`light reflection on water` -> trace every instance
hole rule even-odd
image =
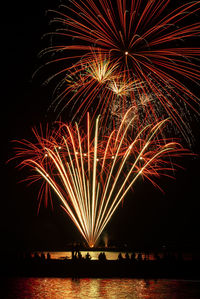
[[[113,298],[139,299],[143,298],[148,299],[200,299],[200,281],[169,280],[157,280],[159,281],[150,280],[146,281],[141,279],[85,279],[73,280],[69,278],[10,278],[5,280],[0,296],[2,298],[8,299],[12,298],[21,299],[88,299],[115,299]]]

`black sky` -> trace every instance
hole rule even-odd
[[[18,248],[22,249],[35,248],[64,249],[67,243],[81,239],[75,227],[56,203],[53,211],[42,208],[37,216],[37,186],[27,187],[25,183],[17,183],[23,178],[25,173],[14,168],[14,163],[5,163],[13,154],[13,147],[12,140],[25,138],[29,139],[31,132],[31,127],[47,120],[46,113],[50,103],[52,90],[48,86],[43,87],[41,82],[37,79],[32,80],[32,74],[41,63],[37,56],[44,46],[41,36],[49,31],[48,20],[45,13],[48,8],[56,8],[59,1],[35,1],[31,0],[26,3],[12,1],[4,4],[2,11],[1,26],[1,90],[2,150],[2,176],[0,222],[0,237],[4,248]],[[139,182],[135,188],[135,192],[130,194],[124,204],[116,213],[106,230],[110,240],[130,244],[136,247],[149,246],[154,247],[164,244],[194,248],[199,246],[200,214],[199,178],[200,160],[196,158],[179,161],[186,169],[180,170],[175,174],[177,180],[163,179],[158,184],[164,189],[165,195],[155,189],[148,183]],[[196,139],[193,150],[198,154],[200,148],[198,124],[194,124],[194,135]]]

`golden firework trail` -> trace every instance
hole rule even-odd
[[[16,153],[16,157],[24,159],[19,165],[31,167],[35,173],[30,178],[31,181],[42,180],[45,191],[53,190],[56,194],[64,210],[69,216],[91,248],[94,246],[108,222],[128,192],[133,186],[139,177],[145,177],[155,184],[152,180],[151,176],[158,176],[174,169],[169,157],[178,156],[186,152],[178,143],[158,138],[161,129],[167,121],[163,120],[155,124],[151,124],[138,128],[135,134],[134,138],[128,136],[128,131],[129,127],[134,121],[134,117],[128,122],[126,121],[131,109],[129,109],[125,115],[119,127],[108,134],[102,136],[102,131],[99,124],[100,116],[97,117],[94,125],[91,125],[89,114],[87,116],[87,132],[82,131],[77,124],[75,126],[59,123],[59,128],[51,134],[45,137],[34,130],[37,139],[37,143],[33,144],[27,141],[21,141]],[[43,197],[43,191],[39,194]],[[48,191],[45,196],[48,197]]]

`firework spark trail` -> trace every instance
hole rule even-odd
[[[152,176],[158,176],[173,169],[169,156],[174,157],[187,153],[178,143],[167,140],[159,139],[160,128],[166,124],[166,120],[160,122],[156,124],[149,124],[136,130],[134,138],[127,137],[127,131],[134,120],[133,116],[127,123],[126,119],[131,111],[131,108],[125,115],[119,128],[114,130],[107,135],[102,135],[102,131],[99,125],[99,117],[97,118],[94,126],[90,124],[89,113],[87,120],[87,132],[81,131],[77,123],[74,127],[62,123],[58,123],[59,127],[55,134],[49,134],[48,139],[41,135],[35,131],[38,143],[34,144],[24,140],[20,142],[16,152],[16,157],[24,160],[20,164],[22,167],[27,166],[33,170],[34,174],[29,177],[32,181],[41,180],[48,185],[50,189],[45,188],[45,184],[42,184],[46,191],[53,190],[57,195],[65,212],[67,213],[91,248],[94,246],[102,232],[124,197],[140,176],[143,176],[152,181]]]
[[[51,77],[53,78],[63,73],[64,77],[76,67],[85,73],[83,80],[75,95],[71,96],[74,86],[66,85],[64,79],[64,90],[58,97],[59,108],[62,112],[70,102],[78,102],[78,107],[75,116],[80,112],[83,116],[96,102],[100,101],[101,114],[108,115],[107,111],[112,109],[118,101],[116,92],[120,88],[110,80],[117,76],[120,81],[124,76],[127,92],[123,95],[124,99],[119,105],[127,105],[127,98],[130,98],[130,106],[139,107],[134,111],[139,114],[144,112],[149,114],[149,119],[157,122],[164,113],[166,117],[170,116],[176,126],[187,140],[190,133],[190,129],[187,124],[187,118],[184,104],[195,111],[199,110],[199,99],[190,88],[194,85],[198,87],[200,75],[198,60],[200,50],[198,46],[188,46],[191,39],[199,36],[200,30],[200,24],[195,14],[199,12],[200,6],[200,1],[194,1],[183,4],[168,13],[168,5],[173,1],[159,0],[147,1],[143,0],[135,1],[128,1],[116,0],[115,7],[110,0],[98,1],[89,0],[81,1],[72,0],[69,7],[62,5],[60,11],[52,12],[56,15],[53,21],[58,26],[53,35],[57,36],[56,45],[43,50],[41,54],[52,53],[58,54],[63,53],[61,57],[47,63],[62,62],[66,66]],[[147,101],[143,107],[144,93],[146,97],[154,95],[154,101]],[[145,83],[136,87],[128,89],[134,81]],[[97,101],[97,97],[101,92],[96,90],[101,87],[105,94]],[[74,39],[73,44],[68,44],[69,37]],[[98,87],[94,84],[96,79],[98,83]],[[63,109],[59,105],[64,102]],[[127,107],[124,107],[123,112],[126,111]],[[69,63],[73,58],[73,64]],[[111,73],[106,72],[110,68]],[[98,75],[101,80],[97,79]]]

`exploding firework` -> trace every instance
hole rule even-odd
[[[34,130],[37,141],[35,144],[25,141],[19,142],[19,146],[16,150],[16,157],[22,159],[21,166],[27,166],[33,170],[33,174],[29,178],[33,183],[38,180],[42,181],[42,187],[39,194],[40,202],[45,193],[46,200],[49,196],[49,192],[54,191],[58,198],[64,210],[76,226],[90,247],[94,246],[105,227],[120,204],[140,176],[149,179],[156,187],[156,183],[151,178],[163,175],[169,175],[169,171],[174,169],[170,158],[182,155],[187,152],[178,143],[168,140],[164,140],[159,138],[160,129],[165,125],[167,121],[163,120],[155,124],[142,126],[135,131],[134,137],[130,137],[127,133],[130,125],[134,122],[134,118],[127,120],[131,108],[124,117],[119,127],[104,135],[99,124],[99,116],[92,126],[88,113],[87,120],[87,131],[85,132],[80,129],[77,122],[75,126],[69,125],[59,122],[58,128],[51,133],[49,130],[45,136]]]
[[[115,82],[121,80],[121,86],[123,82],[124,90],[125,90],[126,83],[125,83],[124,79],[116,75],[117,66],[110,63],[109,59],[105,59],[105,55],[92,53],[92,57],[84,59],[84,58],[78,63],[77,63],[67,72],[67,76],[61,82],[61,86],[64,86],[64,91],[55,98],[53,104],[53,106],[55,102],[55,111],[59,108],[61,103],[68,97],[68,100],[59,112],[59,116],[65,108],[71,103],[77,108],[75,113],[76,114],[72,116],[72,120],[80,111],[80,119],[84,118],[85,113],[87,112],[92,104],[96,113],[98,112],[104,114],[106,110],[107,114],[110,107],[110,103],[113,103],[116,97],[121,91],[122,94],[122,88],[118,90],[118,94],[117,95],[116,88],[114,91],[112,86]],[[129,81],[129,85],[126,87],[127,93],[129,86],[134,87]],[[59,90],[63,90],[62,89],[59,84]]]
[[[124,101],[119,101],[119,105],[130,102],[129,107],[134,106],[141,119],[148,112],[150,121],[158,121],[164,115],[171,118],[178,129],[187,138],[189,132],[188,121],[185,111],[190,108],[198,110],[199,100],[193,91],[188,86],[197,86],[199,80],[200,70],[197,64],[200,53],[199,47],[191,46],[191,38],[199,37],[200,29],[199,21],[195,14],[199,12],[200,6],[200,1],[185,2],[181,6],[175,7],[169,13],[170,0],[136,0],[128,1],[116,0],[80,1],[71,0],[70,7],[62,5],[61,10],[56,12],[53,22],[58,24],[57,29],[54,33],[56,45],[44,50],[43,53],[63,54],[53,61],[66,65],[55,75],[65,75],[76,67],[81,68],[81,72],[86,73],[85,83],[78,88],[76,95],[70,96],[71,88],[63,82],[64,90],[59,94],[58,99],[59,104],[63,103],[77,102],[77,108],[76,115],[79,111],[83,116],[93,104],[97,110],[101,108],[101,113],[111,111],[116,105],[116,91],[119,91],[119,84],[115,84],[113,80],[118,76],[118,82],[125,77],[123,84],[127,83],[123,93]],[[144,96],[155,100],[148,101],[143,105]],[[135,89],[130,85],[134,82],[141,83]],[[73,39],[69,46],[69,38]],[[91,78],[88,83],[87,75]],[[98,87],[94,82],[98,82]],[[126,111],[127,107],[122,110]]]

